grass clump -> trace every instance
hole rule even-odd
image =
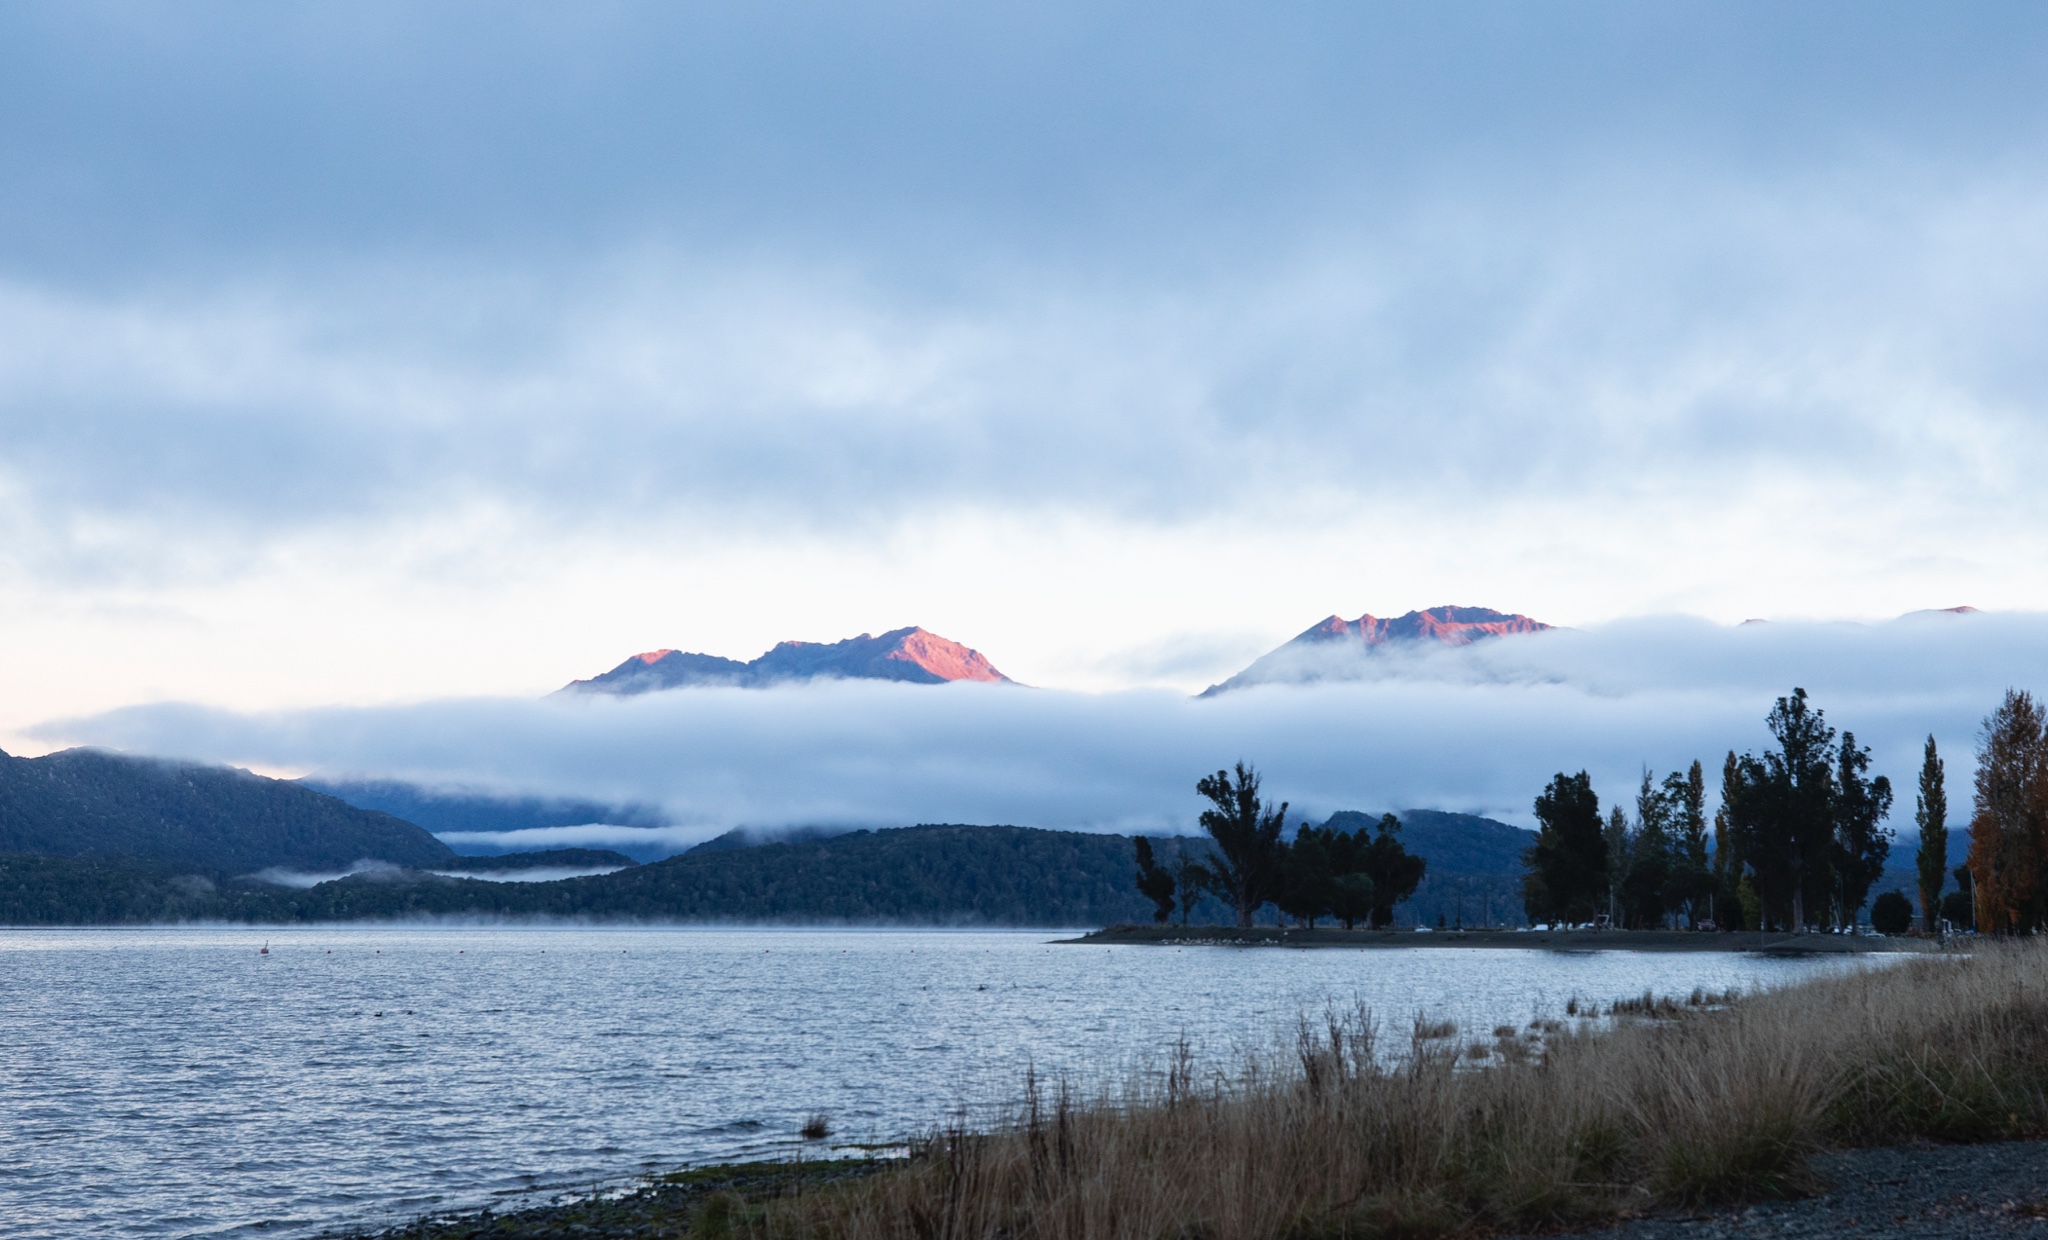
[[[1459,1042],[1445,1025],[1417,1019],[1404,1048],[1381,1048],[1379,1026],[1363,1011],[1301,1028],[1294,1046],[1228,1072],[1202,1072],[1182,1046],[1165,1073],[1092,1098],[1031,1082],[1014,1123],[992,1132],[942,1131],[919,1145],[903,1168],[771,1206],[745,1222],[746,1234],[782,1238],[981,1240],[1320,1240],[1327,1237],[1410,1238],[1598,1220],[1663,1202],[1695,1205],[1798,1193],[1812,1186],[1806,1158],[1820,1146],[1920,1139],[1969,1140],[2048,1134],[2048,948],[1989,945],[1968,959],[1930,957],[1755,995],[1624,1002],[1604,1030],[1538,1021],[1520,1037],[1496,1028],[1493,1045]]]

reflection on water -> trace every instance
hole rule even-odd
[[[808,1114],[829,1113],[837,1141],[895,1141],[964,1113],[985,1116],[1017,1087],[1026,1068],[1101,1082],[1153,1062],[1182,1033],[1210,1057],[1272,1042],[1301,1013],[1361,1002],[1400,1028],[1422,1011],[1475,1030],[1562,1012],[1567,1001],[1776,984],[1854,964],[1701,954],[1555,954],[1508,950],[1375,951],[1052,946],[1043,932],[353,927],[0,931],[0,1097],[0,1233],[12,1237],[302,1235],[336,1224],[386,1221],[508,1194],[629,1177],[648,1169],[785,1150]]]

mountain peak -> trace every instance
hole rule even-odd
[[[572,682],[561,691],[630,695],[672,688],[717,685],[752,688],[823,678],[877,679],[930,684],[963,681],[1010,683],[980,652],[914,625],[875,635],[868,633],[833,643],[784,640],[758,658],[745,662],[710,655],[666,649],[634,655],[609,671],[592,678]]]
[[[1327,641],[1355,639],[1371,647],[1391,642],[1432,640],[1448,645],[1463,645],[1486,637],[1537,632],[1553,627],[1526,616],[1477,607],[1444,606],[1412,611],[1398,617],[1380,618],[1366,614],[1350,622],[1333,615],[1299,635],[1295,641]]]
[[[1408,612],[1398,617],[1382,618],[1367,614],[1348,621],[1333,613],[1223,682],[1209,687],[1201,696],[1211,696],[1227,690],[1265,683],[1305,683],[1344,675],[1344,668],[1332,665],[1344,648],[1362,655],[1382,647],[1425,645],[1464,646],[1483,639],[1540,632],[1553,627],[1528,616],[1485,608],[1447,605]]]

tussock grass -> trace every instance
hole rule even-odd
[[[1825,1144],[1883,1143],[1907,1139],[1978,1140],[2048,1133],[2048,947],[1988,945],[1969,957],[1929,957],[1745,997],[1623,1003],[1612,1026],[1598,1031],[1547,1022],[1463,1044],[1442,1025],[1416,1020],[1401,1054],[1382,1054],[1377,1024],[1363,1011],[1302,1026],[1291,1049],[1206,1074],[1182,1045],[1162,1072],[1115,1095],[1080,1098],[1069,1087],[1032,1081],[1015,1123],[993,1133],[943,1132],[923,1143],[905,1168],[770,1208],[748,1229],[760,1235],[849,1240],[1317,1240],[1341,1237],[1421,1237],[1599,1219],[1659,1202],[1706,1203],[1799,1192],[1808,1187],[1807,1154]]]

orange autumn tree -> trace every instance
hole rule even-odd
[[[1979,745],[1968,867],[1975,884],[1978,925],[1984,931],[2009,934],[2030,933],[2048,924],[2048,895],[2042,884],[2048,871],[2048,755],[2048,713],[2025,691],[2008,690],[2000,707],[1985,719]]]

